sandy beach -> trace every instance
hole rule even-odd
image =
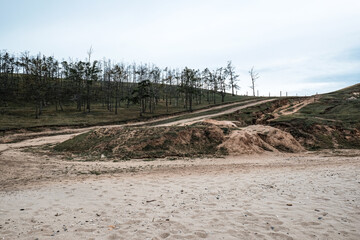
[[[117,164],[118,167],[143,169],[138,171],[74,177],[70,177],[65,174],[37,182],[30,179],[27,187],[7,188],[0,192],[0,239],[360,239],[360,159],[358,151],[345,152],[314,154],[313,153],[227,157],[223,159],[200,159],[167,161],[163,160],[108,163],[103,164]]]

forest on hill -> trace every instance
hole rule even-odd
[[[185,109],[192,110],[193,105],[199,104],[203,101],[210,103],[216,103],[218,94],[221,98],[221,102],[225,102],[226,90],[230,88],[233,96],[238,87],[237,83],[238,77],[230,60],[226,67],[221,67],[212,71],[207,68],[203,71],[187,68],[181,70],[168,68],[162,69],[154,65],[146,64],[135,64],[114,63],[109,60],[99,61],[91,59],[91,51],[88,52],[88,57],[86,61],[59,61],[52,56],[48,57],[40,54],[32,57],[27,51],[16,56],[6,51],[1,51],[0,56],[0,87],[1,105],[6,106],[8,102],[20,101],[32,102],[35,109],[35,117],[38,118],[42,113],[42,109],[51,103],[57,110],[64,111],[63,104],[70,102],[75,102],[77,111],[91,112],[91,103],[103,103],[107,110],[112,111],[117,114],[119,105],[140,104],[140,114],[147,111],[154,112],[160,99],[164,99],[166,107],[173,104],[177,106],[182,105]]]
[[[226,66],[211,70],[207,68],[202,70],[187,68],[182,69],[160,68],[152,64],[135,64],[115,63],[109,60],[91,60],[92,49],[90,49],[86,60],[77,60],[59,61],[52,56],[48,57],[42,54],[32,55],[27,51],[16,55],[5,51],[0,52],[0,114],[9,118],[9,122],[13,122],[14,116],[20,120],[25,117],[44,120],[44,111],[51,109],[51,114],[60,114],[64,112],[90,113],[95,112],[106,112],[116,115],[120,112],[125,113],[124,109],[132,109],[136,108],[137,116],[142,116],[157,113],[165,113],[183,111],[188,111],[209,105],[235,101],[239,99],[236,95],[239,79],[230,60]],[[231,91],[230,95],[225,91]]]

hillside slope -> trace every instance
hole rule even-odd
[[[306,147],[310,149],[337,148],[360,148],[360,84],[359,84],[334,92],[318,96],[316,101],[304,107],[297,112],[293,114],[280,117],[268,123],[272,126],[280,128],[290,133]]]
[[[325,149],[332,148],[360,148],[360,83],[331,93],[314,96],[307,98],[287,98],[249,108],[230,114],[216,118],[219,120],[224,120],[237,121],[237,126],[246,126],[254,124],[263,124],[278,128],[290,133],[305,147],[309,150]]]

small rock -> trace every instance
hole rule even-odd
[[[97,213],[96,212],[96,216],[100,217],[101,215]]]
[[[319,220],[323,219],[321,218],[323,217],[318,217]]]
[[[20,211],[24,211],[26,209],[21,208],[23,209],[20,209]]]
[[[274,227],[271,227],[272,230],[274,230]]]
[[[294,206],[292,204],[288,203],[288,204],[285,205],[289,206]]]
[[[313,209],[315,210],[314,211],[319,212],[321,211],[317,209]]]
[[[101,154],[101,159],[105,158],[106,156],[103,154]]]

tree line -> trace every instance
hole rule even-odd
[[[47,56],[40,54],[34,56],[26,52],[15,55],[4,50],[0,52],[0,106],[7,106],[9,102],[28,102],[33,104],[36,118],[40,117],[44,108],[48,106],[54,106],[56,111],[64,111],[64,104],[73,103],[77,111],[90,112],[94,103],[101,103],[104,108],[118,115],[120,107],[128,107],[135,104],[139,106],[140,116],[146,112],[154,113],[160,101],[168,108],[173,105],[182,107],[192,112],[193,106],[204,102],[216,104],[216,96],[220,95],[223,103],[226,96],[226,90],[230,89],[233,96],[238,88],[239,77],[236,73],[231,61],[228,62],[226,66],[211,70],[207,68],[203,70],[185,68],[181,70],[168,68],[162,69],[152,64],[135,64],[115,63],[109,60],[91,60],[92,49],[89,49],[87,60],[66,60],[59,61],[52,56]]]

